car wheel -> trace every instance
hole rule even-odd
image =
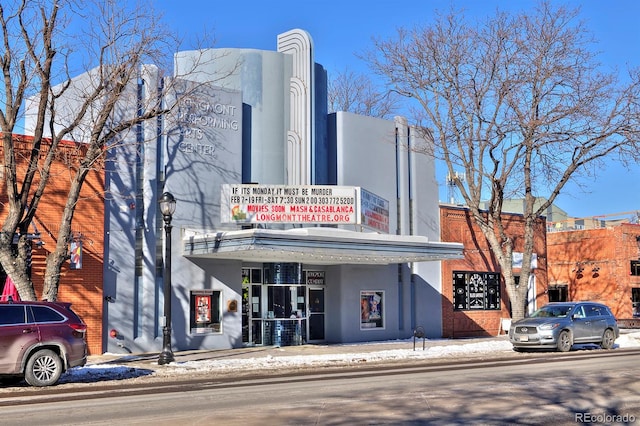
[[[558,337],[557,346],[558,351],[563,352],[569,352],[573,344],[571,334],[568,330],[564,330],[562,331],[561,331]]]
[[[615,336],[613,330],[609,329],[606,329],[603,335],[603,338],[600,344],[600,346],[604,349],[612,349],[614,345],[615,340]]]
[[[37,352],[30,357],[27,363],[25,371],[25,379],[28,384],[32,386],[49,386],[55,384],[59,379],[63,371],[63,366],[62,359],[52,350],[45,349]]]

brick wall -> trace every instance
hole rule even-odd
[[[72,302],[72,307],[88,325],[87,338],[90,354],[99,354],[103,352],[102,337],[103,297],[104,210],[104,172],[102,167],[98,165],[98,169],[90,172],[82,189],[80,199],[76,207],[72,227],[73,234],[81,237],[83,245],[82,270],[70,270],[68,261],[62,266],[58,300]],[[67,199],[67,194],[77,160],[83,153],[83,146],[70,142],[63,142],[60,147],[51,170],[51,177],[38,207],[34,223],[45,244],[41,248],[34,245],[33,252],[32,277],[38,299],[42,294],[46,257],[54,248],[63,209]],[[16,148],[26,154],[30,152],[32,138],[21,137],[25,142],[14,144]],[[0,200],[6,200],[6,188],[4,184],[0,189]],[[42,156],[47,150],[46,145],[41,151]],[[2,210],[0,218],[8,212]]]
[[[443,337],[455,338],[457,337],[494,336],[505,332],[501,328],[502,318],[510,318],[509,301],[503,279],[500,280],[501,306],[499,310],[455,311],[453,305],[453,271],[500,272],[500,269],[481,230],[474,224],[468,209],[460,207],[441,205],[440,213],[441,241],[464,243],[464,259],[442,261],[442,289]],[[534,272],[536,279],[537,299],[538,303],[544,302],[544,292],[547,288],[546,265],[545,222],[541,219],[535,228],[534,251],[538,256],[538,267]],[[521,215],[503,214],[507,234],[514,240],[514,251],[523,251],[524,222]],[[516,268],[513,273],[520,273]]]
[[[569,301],[588,300],[601,302],[609,306],[618,318],[630,318],[634,315],[631,297],[632,288],[640,288],[640,276],[630,276],[630,261],[640,259],[640,247],[637,239],[640,235],[640,224],[620,224],[607,228],[553,232],[548,234],[549,276],[549,286],[567,286],[567,294]]]

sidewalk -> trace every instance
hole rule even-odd
[[[489,337],[454,339],[415,339],[415,347],[413,339],[388,341],[335,344],[308,344],[278,347],[272,346],[257,346],[228,349],[174,351],[175,363],[181,363],[218,360],[228,362],[232,360],[246,360],[267,358],[272,359],[288,357],[301,357],[342,356],[385,353],[390,352],[415,352],[416,357],[421,357],[419,352],[425,352],[438,346],[438,348],[456,346],[461,347],[457,352],[464,353],[463,346],[473,344],[474,348],[478,345],[486,345],[489,352],[495,344],[501,345],[508,344],[508,336],[503,335],[496,337]],[[99,364],[143,365],[147,368],[155,369],[164,367],[157,364],[159,353],[125,354],[106,353],[102,355],[90,356],[88,360],[88,365]]]
[[[87,365],[120,365],[156,371],[173,367],[180,367],[203,370],[220,369],[230,370],[248,368],[281,368],[289,365],[300,366],[351,364],[357,362],[394,362],[403,360],[467,358],[484,356],[505,357],[517,356],[506,334],[492,337],[449,339],[415,339],[337,344],[309,344],[279,347],[271,346],[258,346],[227,349],[174,351],[175,361],[167,365],[159,366],[158,361],[159,353],[123,354],[108,353],[89,357]],[[632,329],[621,329],[620,338],[616,340],[616,348],[640,347],[640,331]],[[587,349],[599,348],[597,345],[577,345]]]

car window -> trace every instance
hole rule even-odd
[[[587,316],[590,317],[595,317],[605,315],[605,314],[599,306],[593,305],[587,305],[585,308]]]
[[[65,320],[63,316],[54,310],[48,307],[44,306],[32,306],[33,315],[36,323],[55,322],[61,322]]]
[[[13,325],[24,324],[26,323],[25,310],[24,306],[20,305],[5,305],[0,307],[0,325]]]
[[[586,316],[582,306],[577,306],[575,311],[573,315],[576,318],[585,318]]]
[[[531,317],[565,317],[568,313],[572,306],[546,306],[541,308],[532,314]]]

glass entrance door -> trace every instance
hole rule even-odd
[[[308,333],[307,332],[308,342],[319,342],[325,340],[325,296],[323,287],[308,287]]]
[[[250,293],[249,286],[243,283],[242,290],[242,338],[243,344],[248,344],[250,341],[250,323],[251,319],[250,314],[251,314]]]
[[[242,333],[243,343],[251,345],[259,345],[263,343],[262,320],[263,305],[262,298],[262,270],[259,268],[243,268],[242,273]]]

